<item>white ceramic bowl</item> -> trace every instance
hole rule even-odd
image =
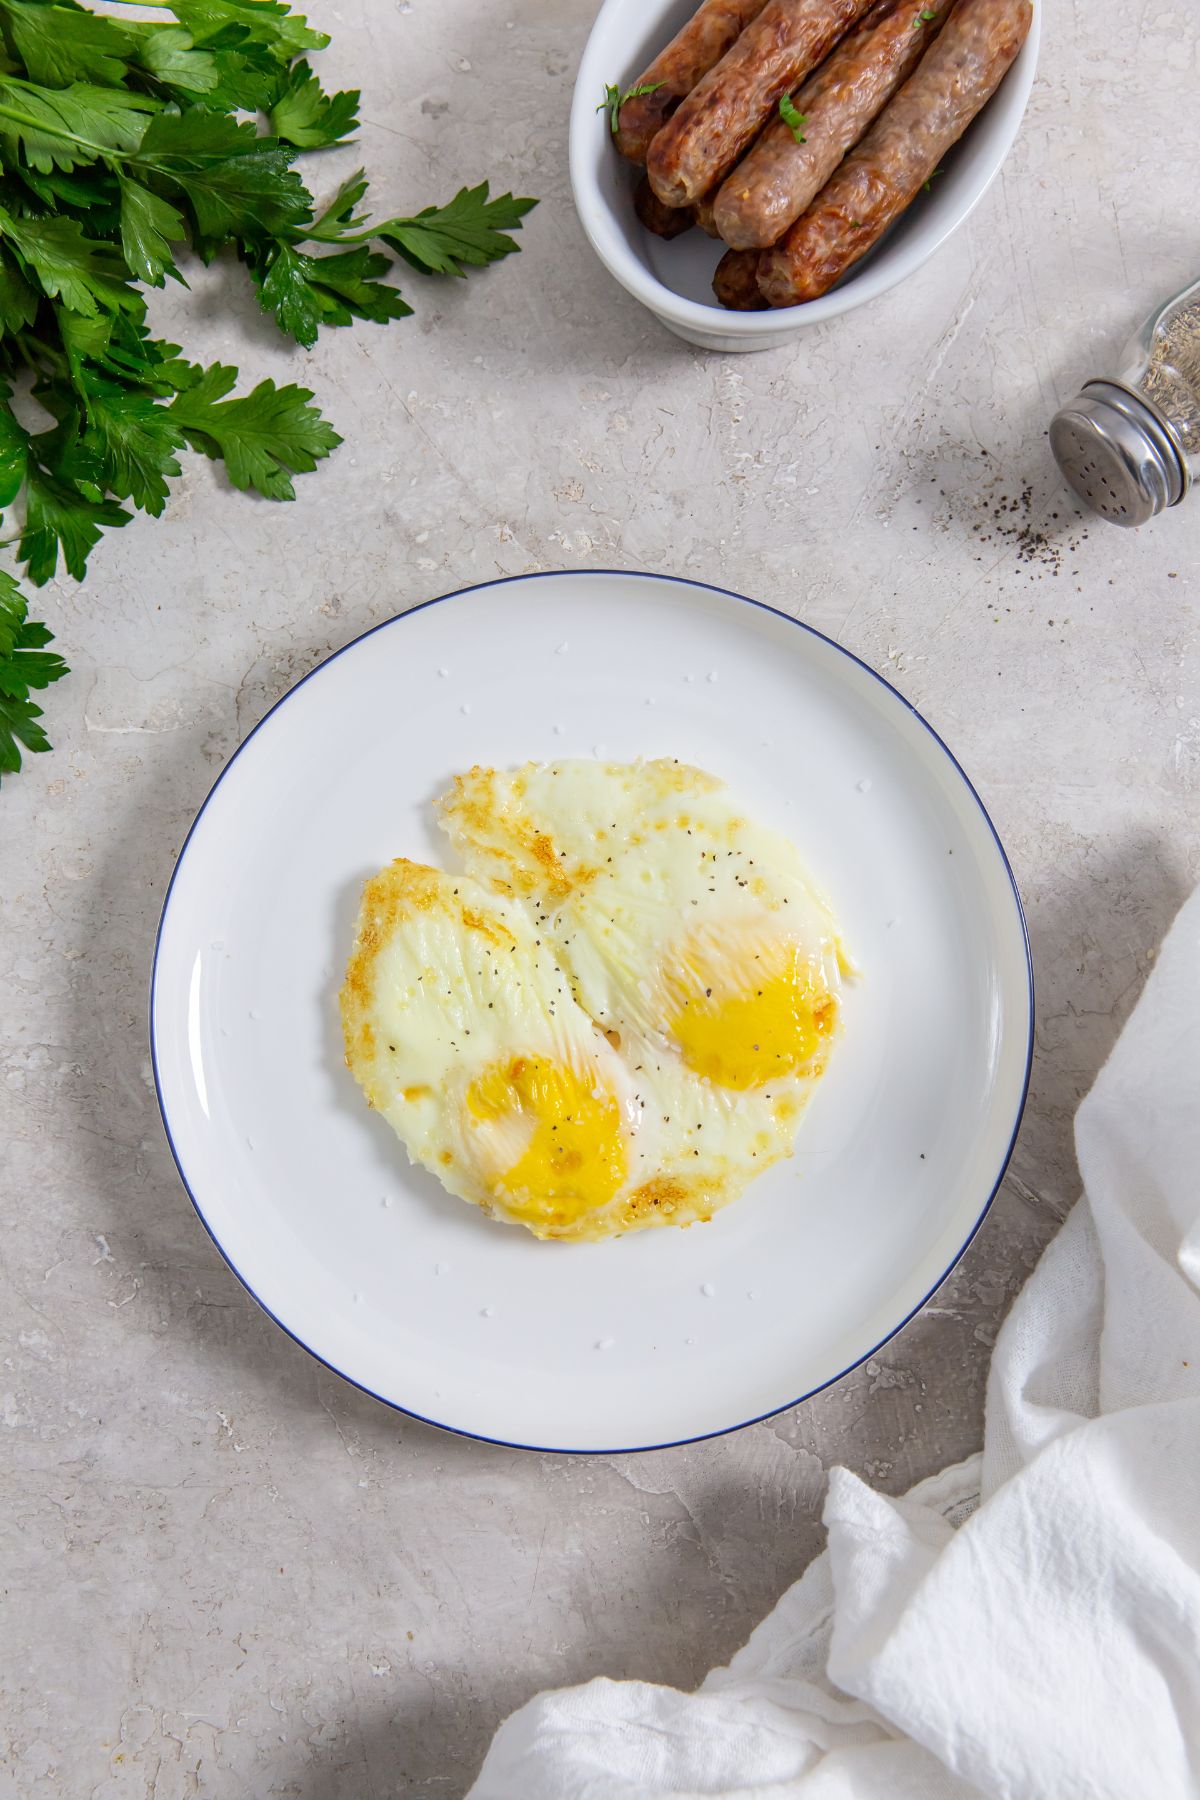
[[[945,170],[927,194],[921,194],[884,240],[827,295],[797,307],[760,313],[726,312],[712,299],[711,278],[724,248],[696,229],[669,243],[643,230],[632,209],[635,168],[615,150],[606,113],[595,111],[608,82],[631,83],[694,11],[696,0],[603,0],[581,60],[570,121],[570,173],[577,212],[593,248],[610,273],[677,335],[701,347],[723,351],[745,351],[782,346],[807,326],[835,317],[877,297],[920,267],[968,217],[998,173],[1016,137],[1034,80],[1040,36],[1040,6],[1036,7],[1029,37],[998,91],[945,161]]]

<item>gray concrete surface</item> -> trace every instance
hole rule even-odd
[[[542,197],[517,259],[466,283],[405,282],[418,316],[396,327],[330,333],[312,355],[288,351],[221,267],[163,305],[202,349],[315,387],[348,442],[286,508],[233,495],[195,460],[161,523],[140,520],[98,550],[89,582],[50,588],[45,609],[76,672],[47,699],[56,747],[0,795],[4,1336],[0,1794],[25,1800],[366,1799],[463,1794],[497,1720],[539,1687],[606,1673],[691,1683],[728,1656],[819,1548],[823,1471],[841,1461],[892,1492],[978,1445],[988,1352],[1009,1301],[1076,1192],[1071,1115],[1112,1041],[1198,861],[1200,497],[1137,535],[1081,523],[1055,482],[1043,434],[1056,401],[1105,368],[1148,304],[1200,271],[1186,116],[1200,80],[1200,18],[1180,0],[1103,0],[1048,9],[1042,74],[1018,148],[973,220],[919,275],[881,301],[781,352],[721,361],[672,341],[606,278],[580,236],[568,194],[564,127],[591,0],[514,0],[497,10],[457,0],[311,0],[310,13],[335,33],[327,74],[365,86],[363,149],[384,202],[419,206],[481,176]],[[1012,1171],[977,1243],[933,1303],[867,1367],[802,1409],[722,1441],[666,1454],[578,1461],[489,1450],[406,1422],[326,1375],[254,1308],[200,1230],[165,1148],[149,1077],[144,1012],[153,929],[174,855],[216,771],[268,705],[334,647],[411,602],[498,573],[600,564],[693,573],[789,608],[857,651],[927,713],[976,781],[1010,850],[1028,908],[1041,992],[1033,1095]]]

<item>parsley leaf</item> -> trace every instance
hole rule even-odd
[[[939,13],[934,10],[921,10],[915,17],[913,21],[913,29],[919,29],[923,23],[930,23],[937,19]]]
[[[0,237],[11,247],[27,276],[34,276],[49,299],[59,298],[69,310],[91,317],[100,309],[144,311],[144,303],[129,282],[128,272],[117,248],[102,240],[88,238],[75,220],[65,217],[30,218],[18,220],[0,207]]]
[[[321,325],[346,326],[358,317],[380,323],[410,315],[413,310],[395,288],[378,279],[393,266],[389,259],[364,246],[315,258],[282,241],[260,269],[251,269],[264,310],[274,315],[281,329],[307,347],[315,343]]]
[[[367,193],[368,183],[364,170],[359,169],[340,187],[335,195],[303,235],[309,240],[336,242],[360,231],[367,224],[367,215],[355,213],[355,209]]]
[[[194,382],[172,400],[169,411],[190,446],[213,458],[223,458],[229,478],[236,488],[252,488],[269,499],[294,499],[291,473],[309,472],[343,440],[311,404],[311,391],[293,384],[280,388],[267,379],[243,398],[225,399],[236,379],[237,369],[213,363],[208,369],[193,368]]]
[[[32,690],[42,690],[68,673],[67,666],[59,654],[44,649],[54,638],[45,625],[28,619],[27,604],[12,574],[0,570],[0,777],[20,770],[23,750],[33,753],[48,751],[50,745],[40,721],[41,709],[29,699]]]
[[[180,114],[161,113],[152,119],[129,168],[144,175],[151,184],[165,185],[187,202],[202,240],[239,236],[276,235],[305,223],[311,215],[311,199],[291,165],[297,152],[272,137],[258,137],[252,124],[197,109]]]
[[[145,95],[77,83],[62,89],[39,88],[11,76],[0,81],[0,148],[14,164],[22,153],[32,168],[48,174],[55,169],[69,170],[110,153],[136,149],[146,128],[146,114],[153,112],[160,103]]]
[[[19,425],[7,403],[11,390],[6,387],[0,390],[3,395],[3,402],[0,406],[0,508],[7,508],[19,493],[26,475],[28,456],[28,433]],[[0,570],[0,587],[7,578]]]
[[[7,251],[0,248],[0,333],[18,333],[34,323],[38,307],[38,295],[24,275],[14,259]]]
[[[415,269],[458,276],[466,274],[463,265],[482,266],[513,253],[520,248],[506,231],[520,228],[521,220],[537,202],[506,193],[490,200],[487,180],[472,188],[462,188],[444,208],[429,207],[411,218],[392,218],[372,228],[374,234],[399,252]]]
[[[135,45],[136,63],[164,87],[180,91],[185,98],[212,95],[221,81],[218,59],[209,51],[197,49],[190,33],[175,27],[145,27]]]
[[[611,133],[615,136],[619,128],[619,115],[621,107],[628,101],[656,91],[665,84],[661,82],[635,84],[621,93],[617,84],[606,84],[604,98],[595,109],[598,113],[605,110],[608,114]]]
[[[168,407],[160,405],[152,395],[137,392],[116,381],[88,369],[84,377],[87,426],[81,445],[103,468],[110,493],[157,517],[162,514],[169,491],[166,477],[181,474],[176,452],[184,446],[183,432]]]
[[[790,130],[797,144],[804,144],[806,140],[803,129],[807,122],[807,115],[801,113],[795,106],[789,94],[784,94],[779,101],[779,113],[783,122]]]
[[[94,81],[100,84],[117,85],[125,80],[131,41],[115,20],[74,7],[16,0],[4,0],[0,7],[0,28],[6,44],[34,82],[56,89],[77,81]]]
[[[211,111],[237,111],[256,112],[268,110],[285,81],[290,53],[263,44],[250,37],[245,27],[238,25],[221,29],[202,39],[196,38],[196,53],[211,60],[216,84],[204,95],[204,104]],[[172,79],[168,84],[182,103],[189,97],[182,92],[183,83]]]
[[[31,464],[27,476],[25,525],[20,538],[19,556],[27,564],[29,577],[36,585],[44,585],[56,572],[60,548],[67,571],[78,580],[83,580],[88,555],[100,538],[104,529],[128,524],[131,515],[111,501],[95,497],[95,488],[81,469],[73,481],[60,479],[45,469]]]
[[[218,34],[233,28],[240,28],[247,41],[266,46],[288,60],[307,51],[325,48],[330,41],[327,35],[309,27],[305,18],[290,12],[283,0],[172,0],[171,9],[199,43],[209,34]]]
[[[171,244],[185,240],[187,233],[183,216],[164,199],[135,181],[123,176],[119,178],[120,194],[120,238],[125,261],[135,276],[151,286],[162,287],[167,273],[179,279],[172,257]]]
[[[327,95],[305,61],[300,61],[291,70],[286,86],[269,110],[270,127],[277,137],[299,148],[310,148],[329,145],[343,139],[357,127],[357,113],[360,97],[359,90],[349,90]]]

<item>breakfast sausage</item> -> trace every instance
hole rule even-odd
[[[758,284],[757,274],[760,252],[729,249],[723,256],[714,275],[713,290],[720,304],[727,309],[748,311],[765,310],[768,304]]]
[[[697,200],[692,210],[696,222],[710,238],[719,238],[720,234],[715,224],[714,211],[715,193],[711,192]]]
[[[634,195],[634,209],[637,217],[645,229],[657,236],[671,240],[686,231],[695,223],[695,212],[693,208],[668,208],[654,195],[644,175],[637,182]]]
[[[953,5],[953,0],[879,0],[854,31],[850,33],[792,99],[803,120],[801,142],[783,119],[777,116],[719,190],[715,203],[715,222],[720,236],[732,247],[744,249],[772,246],[815,198],[849,150],[913,71]]]
[[[913,74],[887,106],[857,148],[851,152],[806,212],[793,224],[778,245],[761,253],[758,280],[771,306],[793,305],[821,296],[874,245],[937,170],[938,163],[1000,84],[1028,33],[1032,17],[1031,0],[959,0],[945,26]]]
[[[720,181],[744,151],[784,94],[789,94],[824,57],[838,39],[867,11],[871,0],[770,0],[756,19],[746,27],[720,62],[700,79],[650,143],[646,170],[655,193],[666,205],[688,206]]]
[[[616,144],[621,153],[635,162],[644,163],[650,142],[665,121],[700,78],[719,62],[742,31],[762,10],[767,0],[703,0],[696,13],[632,86],[654,86],[655,90],[624,102],[619,111]]]

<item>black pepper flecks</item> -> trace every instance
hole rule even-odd
[[[1043,579],[1047,573],[1056,578],[1067,569],[1067,559],[1076,555],[1089,535],[1082,511],[1063,502],[1050,508],[1035,501],[1032,483],[1013,493],[1001,487],[998,478],[985,482],[977,502],[977,516],[971,528],[979,544],[1006,543],[1015,545],[1017,563],[1027,565],[1031,579]],[[1079,574],[1075,567],[1068,570],[1072,576]]]

